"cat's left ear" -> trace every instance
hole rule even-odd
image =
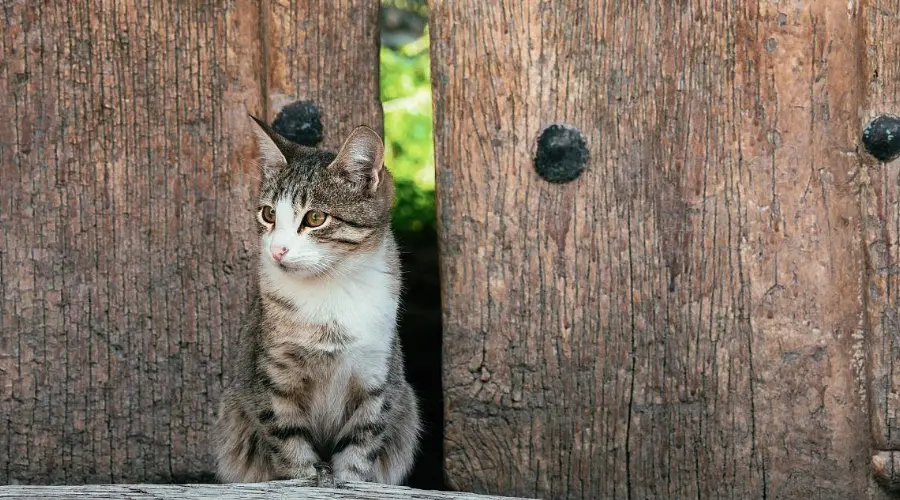
[[[293,148],[289,141],[276,132],[263,121],[250,114],[250,118],[255,122],[254,130],[256,134],[260,158],[261,165],[265,170],[279,169],[287,165],[290,154]]]
[[[353,130],[342,146],[330,168],[334,170],[358,192],[370,195],[375,193],[384,176],[384,147],[381,137],[371,128],[364,126],[360,126]]]

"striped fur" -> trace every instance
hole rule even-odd
[[[394,183],[382,163],[383,150],[379,137],[369,129],[356,129],[337,155],[291,144],[259,121],[263,179],[257,216],[261,236],[259,278],[241,342],[242,349],[234,382],[224,392],[214,433],[219,479],[225,482],[252,482],[290,478],[317,478],[317,468],[329,467],[338,483],[353,480],[400,484],[411,469],[417,448],[420,425],[416,398],[404,375],[402,351],[395,329],[400,287],[398,251],[389,227]],[[304,218],[311,209],[328,215],[325,223],[317,227],[304,226]],[[273,207],[275,223],[268,223],[261,207]]]

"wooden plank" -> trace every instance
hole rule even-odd
[[[280,498],[300,498],[314,500],[391,500],[517,500],[511,497],[488,496],[465,493],[418,490],[404,487],[384,485],[375,483],[349,483],[345,488],[317,488],[300,481],[274,481],[263,483],[252,483],[221,485],[160,485],[154,484],[63,486],[6,486],[0,487],[0,498],[37,498],[57,500],[100,499],[157,500],[197,500],[201,499],[242,500]]]
[[[4,2],[0,105],[8,118],[0,127],[0,181],[6,194],[0,224],[5,237],[0,256],[3,297],[0,332],[0,414],[6,415],[0,470],[0,482],[104,482],[130,480],[163,481],[182,476],[193,479],[212,468],[207,449],[208,431],[221,383],[224,355],[232,348],[250,275],[249,243],[253,230],[246,208],[253,166],[239,158],[240,151],[252,156],[250,129],[243,126],[246,108],[260,106],[254,65],[242,63],[258,52],[254,2],[58,2]]]
[[[269,120],[274,119],[283,107],[297,101],[308,101],[314,104],[320,113],[324,135],[321,145],[336,150],[356,125],[367,125],[382,134],[383,124],[378,77],[379,72],[378,37],[378,2],[367,0],[343,0],[336,2],[325,0],[284,0],[276,2],[261,2],[265,17],[267,66],[265,71]]]
[[[900,272],[900,185],[900,162],[881,163],[867,157],[860,167],[862,213],[865,221],[864,241],[867,267],[867,286],[863,287],[863,293],[868,305],[868,323],[871,334],[868,343],[872,430],[875,449],[883,450],[900,450],[900,371],[897,364],[900,359]],[[900,3],[896,0],[875,0],[863,3],[862,14],[866,27],[865,54],[859,74],[865,76],[866,92],[866,104],[861,114],[865,123],[883,114],[900,115],[900,55],[896,48],[900,40]]]
[[[461,490],[555,498],[861,498],[869,489],[870,461],[863,364],[859,207],[853,182],[862,92],[858,83],[859,13],[846,0],[625,2],[610,0],[459,2],[436,0],[431,4],[438,198],[445,321],[444,356],[446,466],[449,483]],[[583,132],[590,155],[587,170],[571,183],[555,184],[539,178],[532,165],[539,131],[560,120]]]
[[[0,105],[7,117],[0,126],[0,189],[4,190],[0,229],[5,236],[0,248],[0,415],[0,483],[205,482],[213,477],[209,433],[224,383],[229,379],[239,326],[248,298],[256,240],[250,208],[258,173],[254,165],[255,148],[247,113],[264,114],[280,96],[299,91],[323,101],[324,145],[334,145],[355,121],[377,125],[377,50],[372,33],[377,4],[360,0],[326,3],[205,0],[192,2],[116,0],[32,2],[4,0],[0,57]],[[276,14],[294,41],[306,40],[302,46],[275,37]],[[276,70],[291,75],[290,81],[264,76]],[[297,4],[317,9],[312,17]],[[339,30],[341,20],[357,23]]]

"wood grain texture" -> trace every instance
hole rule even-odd
[[[223,485],[160,485],[144,484],[122,485],[70,486],[12,486],[0,487],[0,498],[38,498],[52,500],[103,499],[152,500],[194,500],[205,499],[240,500],[282,498],[300,498],[312,500],[462,500],[518,500],[511,497],[490,496],[462,493],[419,490],[373,483],[349,483],[345,488],[335,489],[317,488],[300,481],[271,481],[273,482]]]
[[[278,53],[261,16],[261,3],[253,0],[176,2],[119,0],[41,2],[1,0],[0,105],[8,117],[0,125],[0,228],[5,237],[0,247],[0,416],[0,483],[202,482],[213,477],[209,433],[223,385],[230,375],[238,332],[247,301],[256,242],[250,199],[259,175],[252,161],[256,153],[247,113],[262,114],[269,95],[264,54]],[[358,102],[351,117],[376,117],[377,75],[314,65],[295,76],[312,88],[327,84],[329,98]],[[365,29],[340,31],[312,23],[292,28],[318,43],[378,59]],[[335,11],[371,16],[377,7],[361,0],[336,4]],[[291,68],[306,60],[293,52],[279,56],[279,64]],[[344,84],[343,73],[354,77],[353,85]]]
[[[444,309],[445,443],[448,481],[460,490],[552,498],[863,498],[871,489],[860,278],[862,273],[859,206],[854,178],[862,87],[857,80],[861,30],[857,3],[844,0],[775,1],[629,1],[599,0],[464,2],[437,0],[431,6],[438,200]],[[582,130],[592,156],[586,173],[569,184],[549,184],[533,170],[534,140],[544,126],[561,120]]]
[[[897,161],[883,164],[865,156],[860,168],[860,199],[865,223],[863,237],[868,280],[863,290],[867,299],[870,336],[867,341],[869,348],[871,415],[874,446],[880,450],[900,450],[900,329],[900,225],[900,165]],[[900,114],[900,6],[898,0],[874,0],[864,4],[862,12],[866,28],[864,67],[859,72],[866,90],[866,102],[861,114],[864,124],[881,114]]]
[[[269,121],[273,119],[281,108],[296,100],[312,100],[321,111],[325,137],[321,146],[336,150],[356,125],[367,125],[382,134],[383,123],[378,80],[379,71],[378,44],[378,2],[363,0],[280,0],[262,2],[267,40],[266,50],[268,63],[266,72]]]

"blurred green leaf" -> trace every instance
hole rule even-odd
[[[396,50],[381,48],[380,90],[384,111],[385,146],[385,163],[395,178],[397,199],[394,211],[394,228],[403,231],[418,231],[435,226],[434,186],[434,149],[432,131],[432,104],[428,31],[421,38]]]

